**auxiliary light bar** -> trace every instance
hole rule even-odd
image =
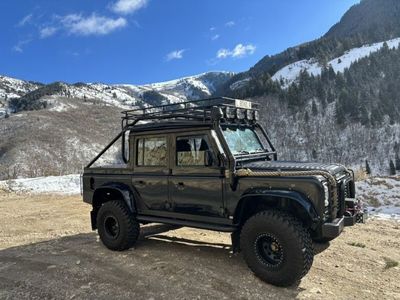
[[[224,117],[225,119],[234,120],[239,120],[258,121],[259,119],[259,113],[257,110],[247,109],[240,108],[226,107],[223,112]]]

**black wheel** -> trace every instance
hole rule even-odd
[[[289,214],[278,211],[273,210],[261,212],[249,218],[242,228],[240,239],[240,245],[246,262],[251,270],[261,279],[269,283],[280,286],[289,286],[299,281],[310,270],[313,260],[313,251],[312,242],[309,232],[299,221]]]
[[[313,241],[320,244],[324,244],[329,242],[333,240],[334,239],[336,238],[328,238],[324,237],[326,238],[317,238],[313,239]]]
[[[101,240],[106,247],[112,250],[116,250],[120,251],[125,250],[133,246],[138,238],[139,237],[140,227],[135,217],[126,206],[124,202],[116,200],[104,203],[99,210],[97,216],[97,226],[99,235]]]

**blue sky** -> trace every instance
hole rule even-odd
[[[48,83],[52,81],[122,83],[141,84],[168,80],[213,70],[222,70],[238,72],[248,69],[264,56],[277,53],[287,48],[319,37],[338,21],[347,9],[360,1],[357,0],[193,0],[10,0],[1,0],[0,5],[0,74],[18,78]]]

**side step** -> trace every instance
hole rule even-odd
[[[159,223],[176,225],[196,228],[216,231],[227,232],[234,232],[237,228],[234,226],[227,225],[213,224],[208,224],[204,223],[185,220],[174,219],[159,217],[148,216],[142,215],[138,215],[137,218],[138,221]]]

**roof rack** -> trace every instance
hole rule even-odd
[[[220,108],[219,112],[223,114],[220,118],[224,120],[229,119],[245,120],[253,122],[258,120],[258,104],[253,102],[237,99],[225,97],[217,97],[213,98],[175,103],[165,105],[155,106],[123,111],[122,122],[122,128],[134,126],[137,122],[147,120],[159,121],[166,120],[183,121],[181,120],[201,121],[205,122],[214,120],[215,116],[213,112],[216,108]]]

